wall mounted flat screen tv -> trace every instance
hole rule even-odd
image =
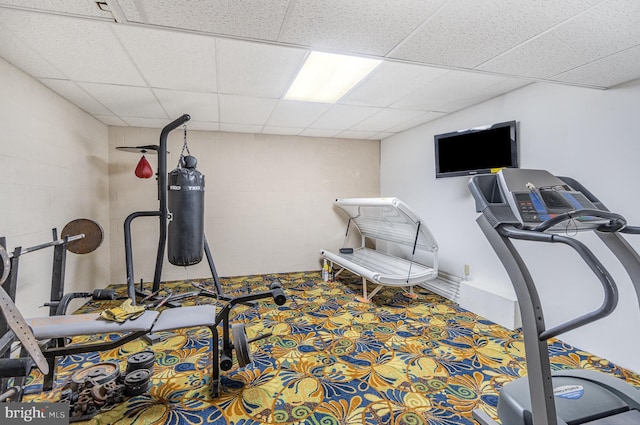
[[[518,168],[518,162],[516,120],[442,134],[434,135],[435,151],[436,178],[471,175],[489,173],[493,169],[504,168]]]

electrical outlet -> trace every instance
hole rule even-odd
[[[463,273],[465,281],[466,280],[467,280],[470,274],[470,267],[467,263],[466,265],[465,263]]]

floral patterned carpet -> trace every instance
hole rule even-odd
[[[239,369],[236,362],[230,371],[222,373],[221,397],[213,400],[209,394],[211,335],[206,328],[186,329],[163,334],[162,340],[151,346],[143,340],[134,341],[111,351],[66,357],[59,360],[57,382],[53,391],[26,396],[25,401],[58,401],[64,381],[74,372],[94,363],[119,360],[124,371],[127,355],[149,348],[155,352],[156,362],[149,392],[130,398],[86,422],[93,424],[304,424],[327,425],[340,424],[447,425],[474,424],[472,410],[479,407],[495,417],[498,390],[506,383],[525,374],[524,349],[520,333],[508,330],[460,308],[455,303],[416,287],[417,299],[406,298],[399,288],[385,288],[368,304],[354,299],[361,293],[360,279],[341,275],[338,282],[323,282],[318,272],[222,278],[224,291],[230,295],[267,289],[267,278],[279,278],[289,299],[284,306],[276,306],[272,300],[259,302],[257,307],[236,306],[232,311],[233,321],[244,322],[249,339],[271,331],[273,336],[251,343],[253,363]],[[621,377],[640,387],[640,377],[595,356],[555,340],[550,345],[551,362],[554,369],[573,368],[597,369]],[[191,281],[166,283],[174,292],[194,291]],[[110,306],[102,302],[85,304],[81,312],[101,310]],[[42,378],[35,372],[29,379],[29,389],[38,390]],[[197,303],[211,302],[211,298],[199,297]],[[117,291],[126,293],[124,287],[117,286]],[[83,338],[96,341],[100,336]]]

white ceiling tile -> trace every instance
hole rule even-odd
[[[503,94],[539,79],[576,85],[610,87],[640,77],[640,2],[636,0],[521,0],[517,2],[506,0],[400,0],[393,2],[362,0],[109,0],[119,23],[100,13],[92,0],[0,0],[0,57],[38,79],[65,98],[109,125],[133,125],[161,128],[174,117],[188,112],[192,117],[190,127],[203,130],[302,135],[316,137],[352,137],[376,140]],[[388,59],[335,105],[287,101],[281,99],[310,47],[338,53],[383,57]],[[483,69],[461,70],[479,63]]]
[[[109,28],[112,24],[82,19],[28,12],[3,10],[2,17],[3,25],[69,78],[74,80],[116,84],[140,85],[145,83]],[[12,15],[10,19],[6,19],[8,14]]]
[[[250,133],[256,133],[256,134],[261,132],[262,126],[258,125],[244,124],[236,124],[220,123],[220,131],[227,132]]]
[[[303,130],[303,128],[285,127],[281,127],[265,125],[260,133],[268,134],[287,135],[299,135]]]
[[[42,83],[60,95],[88,113],[94,115],[112,115],[112,111],[109,110],[92,97],[83,89],[73,82],[67,80],[39,79]]]
[[[243,96],[227,95],[219,95],[220,109],[220,122],[227,124],[253,124],[261,127],[268,119],[276,105],[277,100],[273,99]]]
[[[423,115],[407,121],[400,124],[394,127],[388,129],[388,131],[396,133],[404,131],[410,129],[427,122],[433,121],[446,115],[448,113],[440,112],[428,112]]]
[[[391,5],[387,2],[364,0],[298,0],[291,3],[289,13],[278,39],[280,41],[318,48],[338,49],[348,52],[358,52],[366,54],[384,55],[409,34],[447,0],[434,0],[427,2],[420,0],[397,0]]]
[[[0,44],[0,57],[11,63],[18,68],[36,78],[48,78],[65,79],[69,78],[59,70],[6,28],[3,24],[6,18],[11,19],[12,14],[7,14],[5,10],[0,9],[0,40],[3,40]]]
[[[480,90],[484,87],[496,84],[505,79],[502,77],[478,73],[459,71],[450,71],[434,81],[401,100],[390,106],[393,108],[402,108],[429,111],[444,111],[439,108],[455,100],[468,98],[471,92]]]
[[[383,140],[394,135],[395,133],[384,132],[380,132],[376,134],[375,137],[378,140]]]
[[[347,130],[342,132],[337,135],[338,138],[361,139],[370,139],[374,137],[379,133],[375,131],[357,131]]]
[[[103,123],[109,126],[127,126],[127,123],[122,120],[118,117],[110,115],[93,115],[94,117]]]
[[[220,124],[216,122],[196,121],[190,120],[187,125],[189,130],[212,131],[220,131]]]
[[[219,122],[218,99],[218,95],[214,93],[200,92],[193,92],[159,89],[153,89],[153,91],[160,102],[164,109],[170,117],[178,117],[186,113],[190,115],[192,119],[196,121]]]
[[[225,0],[118,0],[128,21],[145,23],[173,28],[182,28],[215,34],[220,34],[260,39],[275,40],[285,15],[289,0],[235,0],[231,1]]]
[[[478,87],[474,90],[470,90],[467,96],[460,96],[438,106],[437,110],[451,112],[460,110],[470,106],[475,105],[501,95],[525,86],[532,83],[531,81],[513,78],[506,78],[496,82],[498,83]]]
[[[129,126],[135,127],[156,128],[164,128],[168,123],[167,119],[153,118],[136,117],[132,117],[122,116],[121,119]]]
[[[501,0],[486,1],[452,0],[439,10],[422,26],[388,56],[396,58],[457,67],[472,68],[512,48],[597,3],[603,0],[567,0],[559,2],[552,7],[547,2],[536,0],[521,0],[517,1]]]
[[[363,131],[378,131],[382,132],[408,121],[424,115],[424,111],[392,109],[383,109],[373,115],[350,128],[350,130]]]
[[[380,111],[381,108],[366,107],[362,106],[333,105],[328,111],[310,125],[311,128],[326,129],[348,129]]]
[[[610,0],[601,3],[573,19],[486,63],[477,68],[489,71],[538,78],[548,78],[640,44],[640,2]]]
[[[385,107],[401,99],[424,85],[448,72],[446,69],[394,62],[385,61],[372,72],[367,78],[348,93],[338,102],[341,104]]]
[[[300,134],[301,136],[316,137],[334,137],[342,131],[343,130],[321,129],[317,129],[310,128],[303,130]]]
[[[150,89],[146,88],[103,84],[83,83],[78,84],[98,101],[104,105],[115,114],[122,117],[132,117],[149,118],[168,119],[167,115]]]
[[[283,95],[294,78],[305,57],[307,51],[303,49],[252,43],[244,41],[219,39],[218,44],[218,50],[220,93],[228,94],[247,95],[262,97],[279,97]]]
[[[108,11],[101,10],[94,1],[89,0],[83,1],[55,0],[0,0],[0,5],[5,5],[36,10],[56,12],[74,15],[86,16],[98,18],[113,19],[112,14]]]
[[[267,123],[268,126],[287,127],[307,127],[332,107],[332,104],[322,103],[287,100],[280,100],[276,106]]]
[[[574,69],[570,71],[551,77],[555,81],[593,86],[606,87],[613,87],[619,84],[640,78],[640,46],[636,46],[629,49],[619,52],[615,54]]]
[[[114,27],[115,33],[127,50],[151,87],[193,91],[197,90],[214,92],[217,90],[216,77],[215,42],[214,38],[192,34],[130,26],[118,25]]]

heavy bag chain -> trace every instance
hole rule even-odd
[[[186,150],[187,156],[191,156],[188,146],[187,141],[187,126],[183,124],[184,133],[183,144],[180,156],[178,161],[177,168],[182,168],[185,166],[184,153]]]

